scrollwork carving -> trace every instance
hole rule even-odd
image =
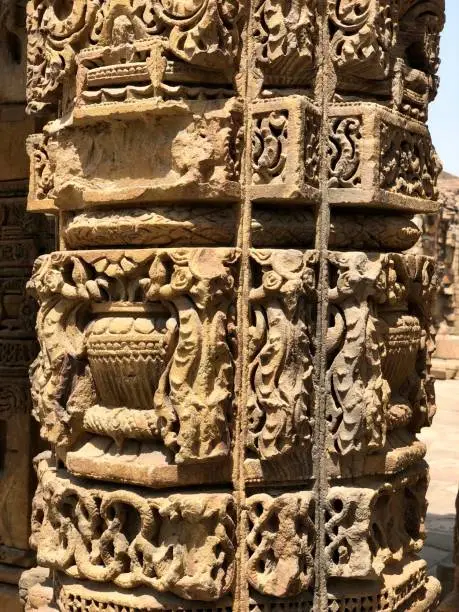
[[[314,350],[312,336],[312,306],[315,296],[314,252],[270,250],[253,250],[254,278],[261,280],[251,290],[252,325],[250,329],[250,378],[251,384],[248,405],[249,418],[248,449],[264,460],[275,458],[302,447],[309,452],[311,441],[311,416],[313,401],[312,372],[312,357]]]
[[[396,40],[397,24],[397,12],[396,3],[386,0],[329,0],[330,19],[332,26],[331,47],[333,60],[338,69],[349,72],[358,71],[363,72],[366,78],[383,78],[389,75],[390,63],[390,54]]]
[[[436,187],[437,180],[441,170],[441,164],[428,135],[423,136],[383,123],[381,127],[381,143],[380,180],[382,188],[397,193],[409,196],[435,200],[438,196],[438,191]]]
[[[329,261],[336,274],[335,287],[330,290],[330,311],[332,323],[328,336],[328,348],[331,364],[327,376],[331,397],[329,404],[329,426],[335,450],[330,447],[330,452],[343,458],[349,453],[365,453],[364,449],[383,450],[387,440],[396,440],[395,431],[403,429],[412,432],[429,423],[435,409],[434,397],[430,372],[430,356],[433,348],[432,341],[431,301],[436,281],[432,261],[427,257],[396,254],[370,256],[362,253],[343,254],[329,253]]]
[[[73,577],[114,584],[125,589],[132,589],[143,585],[161,593],[172,593],[187,600],[215,601],[230,591],[234,577],[235,517],[233,496],[225,493],[203,494],[175,494],[165,497],[141,494],[133,490],[116,490],[107,488],[85,487],[72,480],[60,477],[51,470],[47,460],[43,457],[38,461],[37,468],[40,484],[34,501],[32,540],[37,549],[38,560],[42,565],[59,570]]]
[[[38,261],[30,286],[41,303],[38,321],[42,349],[33,367],[33,394],[36,416],[41,422],[43,435],[58,444],[68,446],[72,441],[63,434],[62,428],[73,427],[73,441],[79,432],[75,419],[88,431],[112,437],[120,447],[125,439],[161,439],[173,453],[177,463],[212,460],[227,455],[229,447],[229,416],[232,399],[233,361],[229,339],[234,321],[234,278],[229,269],[237,260],[237,252],[231,250],[179,249],[165,252],[146,251],[83,255],[52,254]],[[50,433],[55,426],[59,433]]]
[[[362,129],[360,117],[350,117],[346,118],[336,118],[330,121],[329,146],[329,187],[355,187],[361,184],[360,167],[360,159],[359,142],[362,137],[361,129]]]
[[[260,593],[277,597],[288,597],[306,591],[312,583],[314,576],[314,555],[316,540],[314,521],[315,515],[315,501],[311,492],[289,493],[273,497],[267,494],[252,495],[248,500],[247,518],[249,529],[247,544],[249,550],[248,571],[248,581]]]
[[[253,179],[255,183],[269,183],[278,180],[282,180],[284,170],[286,162],[286,149],[287,145],[286,141],[288,126],[288,111],[273,111],[267,116],[256,117],[252,138],[252,159]]]

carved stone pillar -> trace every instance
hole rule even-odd
[[[431,305],[436,286],[432,259],[404,254],[420,237],[412,215],[436,210],[436,182],[440,167],[425,124],[428,102],[435,96],[438,40],[443,23],[443,2],[422,0],[277,1],[197,0],[171,2],[164,0],[32,0],[29,4],[29,108],[35,112],[54,109],[57,117],[28,142],[32,165],[30,208],[60,213],[60,251],[38,259],[30,285],[40,304],[38,323],[41,352],[33,367],[34,410],[54,454],[36,459],[39,484],[33,507],[33,538],[39,564],[52,569],[53,605],[61,611],[243,610],[256,612],[293,611],[434,610],[439,586],[418,556],[424,536],[425,495],[428,479],[424,446],[415,435],[434,415],[434,397],[429,365],[432,342]]]
[[[444,379],[459,378],[459,223],[459,179],[445,173],[440,176],[439,183],[441,209],[438,222],[434,234],[440,284],[434,318],[438,330],[436,344],[436,350],[432,361],[433,373],[437,379]]]
[[[31,414],[28,368],[38,351],[34,329],[35,305],[33,299],[26,295],[26,285],[35,259],[47,245],[49,231],[45,219],[26,213],[28,164],[25,143],[27,135],[34,131],[33,119],[25,114],[25,82],[26,56],[25,3],[10,0],[2,3],[0,9],[0,322],[0,609],[9,612],[20,611],[17,585],[21,572],[35,563],[35,554],[29,547],[31,505],[35,487],[32,459],[37,452],[38,431]]]

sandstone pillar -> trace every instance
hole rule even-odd
[[[34,131],[33,120],[25,114],[25,84],[26,54],[25,3],[6,1],[0,7],[0,319],[0,609],[10,612],[20,610],[17,583],[22,570],[35,564],[35,555],[29,546],[31,502],[34,491],[32,460],[37,451],[38,431],[32,418],[28,374],[28,367],[38,352],[34,331],[35,311],[34,300],[26,295],[26,284],[31,272],[34,260],[47,245],[49,231],[45,219],[26,213],[27,179],[29,171],[25,143],[27,135]]]
[[[436,350],[432,361],[433,373],[437,379],[450,379],[459,377],[459,246],[459,179],[444,172],[439,179],[441,210],[435,233],[435,247],[440,287],[434,317],[435,324],[437,328]]]
[[[29,5],[29,107],[32,112],[54,112],[56,117],[28,142],[32,164],[29,208],[59,213],[60,250],[37,260],[30,286],[40,304],[38,323],[41,352],[33,367],[34,410],[53,452],[35,460],[39,483],[33,506],[33,537],[39,564],[51,569],[52,609],[96,611],[198,610],[307,611],[434,610],[439,588],[418,556],[424,536],[425,495],[428,479],[424,447],[415,436],[434,414],[433,386],[429,371],[432,336],[431,306],[435,290],[434,264],[429,257],[403,254],[420,238],[413,214],[436,211],[436,182],[440,167],[425,124],[428,104],[435,94],[439,34],[444,20],[441,0],[254,1],[226,0],[30,0]],[[36,591],[28,609],[38,608]]]

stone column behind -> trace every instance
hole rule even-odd
[[[26,284],[30,276],[34,259],[51,246],[50,242],[51,230],[45,218],[26,213],[29,167],[26,151],[26,137],[34,131],[34,119],[25,114],[26,65],[26,11],[24,3],[8,0],[0,6],[0,609],[6,612],[15,612],[20,610],[17,584],[22,571],[35,564],[35,554],[29,544],[32,497],[36,486],[32,460],[39,449],[38,428],[31,414],[30,386],[27,369],[39,351],[35,336],[35,322],[36,306],[33,299],[26,295]]]

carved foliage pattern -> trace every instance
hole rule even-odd
[[[250,330],[250,385],[248,405],[249,420],[247,445],[249,450],[262,459],[276,458],[297,448],[311,449],[311,415],[313,403],[312,370],[313,349],[312,330],[312,305],[315,301],[315,284],[314,253],[289,250],[252,250],[254,285],[250,294],[252,324]]]
[[[166,50],[180,60],[197,66],[225,72],[232,71],[239,44],[239,21],[242,10],[240,0],[194,0],[187,4],[166,2],[162,0],[132,0],[128,2],[93,0],[82,0],[66,3],[47,0],[34,0],[29,4],[28,19],[29,50],[28,55],[28,96],[32,110],[40,110],[45,104],[57,102],[60,89],[65,79],[75,75],[75,56],[83,48],[93,45],[110,45],[127,48],[137,40],[158,35]]]
[[[42,425],[42,434],[52,442],[68,445],[72,436],[70,420],[83,418],[89,430],[110,436],[120,443],[128,437],[159,437],[174,454],[176,462],[192,462],[227,455],[229,447],[229,416],[232,394],[233,365],[229,339],[233,323],[234,279],[229,267],[237,261],[237,253],[231,250],[179,249],[165,252],[118,252],[89,256],[90,261],[73,254],[56,253],[38,260],[31,285],[41,304],[38,320],[42,350],[33,367],[32,388],[36,415]],[[98,317],[90,314],[91,302],[100,304]],[[138,361],[135,378],[126,370],[132,367],[132,360]],[[116,414],[106,408],[119,408]],[[132,409],[143,409],[140,414]]]
[[[383,123],[381,127],[381,146],[380,179],[382,189],[409,196],[435,200],[439,194],[436,185],[441,169],[441,165],[438,157],[433,147],[429,136],[424,136],[396,127]]]
[[[329,0],[330,17],[332,28],[336,30],[331,39],[332,56],[336,66],[340,69],[361,71],[364,65],[366,77],[381,78],[388,75],[390,64],[390,51],[395,41],[397,20],[397,3],[389,0]]]
[[[58,569],[75,578],[88,579],[98,582],[112,582],[121,588],[130,589],[143,585],[160,592],[173,593],[185,599],[212,601],[220,598],[231,589],[234,576],[235,512],[232,496],[224,493],[173,494],[167,497],[148,496],[134,491],[116,491],[81,486],[70,480],[58,478],[49,468],[48,463],[43,457],[38,464],[40,483],[34,502],[32,524],[32,542],[36,548],[39,563],[47,567]]]
[[[333,323],[329,329],[327,347],[330,363],[327,378],[330,391],[329,400],[329,427],[335,449],[343,457],[351,453],[384,446],[388,429],[406,427],[414,432],[429,422],[435,409],[431,377],[429,372],[432,347],[432,324],[430,311],[436,284],[432,259],[420,256],[386,255],[368,256],[362,253],[339,254],[330,252],[329,261],[336,274],[335,286],[330,289],[330,316]],[[412,365],[410,379],[398,377],[402,363]]]
[[[259,65],[266,74],[266,79],[269,83],[271,73],[276,73],[276,80],[294,80],[300,83],[307,81],[308,74],[315,66],[315,58],[319,35],[319,25],[318,4],[317,0],[310,0],[300,3],[291,3],[284,0],[257,0],[254,11],[255,15],[254,24],[255,53]]]

